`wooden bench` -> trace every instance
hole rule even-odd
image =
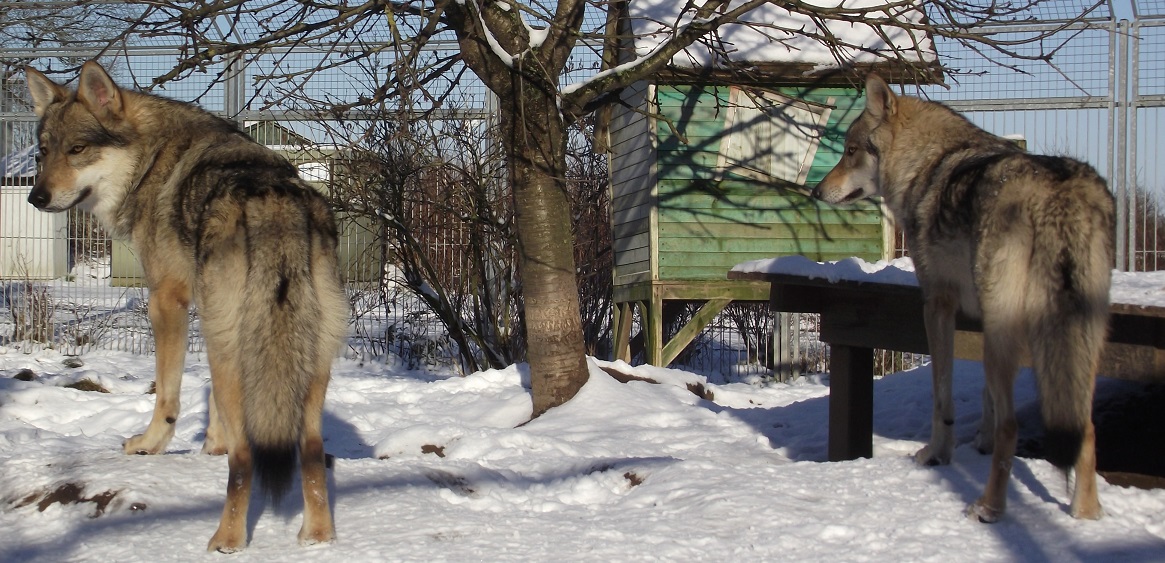
[[[913,285],[841,280],[835,281],[792,274],[734,271],[728,273],[728,279],[770,282],[770,307],[776,311],[820,314],[820,339],[830,345],[829,437],[828,454],[830,462],[872,456],[874,348],[926,354],[928,350],[923,318],[923,303],[920,289]],[[1165,307],[1114,302],[1111,306],[1110,330],[1102,364],[1102,374],[1106,376],[1148,381],[1165,379]],[[956,323],[956,357],[981,360],[981,328],[978,321],[960,316]]]

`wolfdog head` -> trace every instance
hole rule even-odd
[[[878,75],[870,74],[866,81],[866,105],[863,112],[847,132],[842,159],[821,181],[813,191],[813,196],[829,203],[845,203],[865,198],[884,195],[880,172],[881,153],[888,150],[893,136],[890,127],[884,127],[897,112],[898,99],[890,88]]]
[[[28,198],[29,203],[44,211],[59,212],[78,206],[92,211],[103,219],[108,219],[128,189],[138,158],[133,141],[137,136],[126,107],[127,95],[115,85],[104,69],[94,61],[88,61],[82,68],[77,91],[72,91],[54,82],[35,69],[25,68],[28,86],[36,114],[40,119],[38,130],[39,153],[37,178]]]

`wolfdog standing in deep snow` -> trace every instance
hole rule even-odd
[[[918,464],[949,464],[954,444],[951,379],[956,311],[981,319],[984,333],[985,410],[976,442],[982,452],[994,451],[985,494],[968,509],[983,522],[996,522],[1005,510],[1006,490],[1017,440],[1012,388],[1024,345],[1029,350],[1038,383],[1048,459],[1058,467],[1075,469],[1075,488],[1070,511],[1074,517],[1094,519],[1102,515],[1096,488],[1094,434],[1091,413],[1095,376],[1106,334],[1111,273],[1114,262],[1114,200],[1104,181],[1092,167],[1072,159],[1028,154],[1011,141],[986,133],[944,105],[896,94],[875,74],[866,81],[867,107],[847,132],[843,157],[814,190],[815,197],[834,204],[878,196],[904,233],[924,298],[925,326],[933,362],[934,404],[931,441],[914,456]]]
[[[163,452],[174,433],[188,329],[187,307],[194,301],[200,311],[212,378],[212,397],[205,452],[228,454],[227,504],[207,549],[230,552],[246,547],[246,518],[253,474],[257,472],[263,489],[277,500],[291,485],[297,453],[300,461],[305,508],[299,542],[306,545],[334,540],[321,431],[323,405],[332,363],[347,328],[347,304],[338,275],[336,222],[325,199],[304,182],[286,159],[250,139],[231,123],[188,104],[118,88],[100,65],[90,60],[82,68],[76,92],[57,84],[35,69],[25,69],[38,123],[40,173],[27,200],[39,209],[56,213],[77,206],[91,211],[118,236],[128,238],[142,262],[149,291],[149,315],[156,342],[156,406],[147,431],[124,442],[125,453],[153,454]]]

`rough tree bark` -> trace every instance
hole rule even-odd
[[[585,5],[581,0],[563,0],[554,21],[542,42],[531,42],[531,29],[524,25],[520,15],[495,3],[453,3],[445,5],[456,30],[464,62],[499,99],[499,114],[515,206],[527,339],[527,359],[530,365],[534,418],[567,401],[586,383],[588,375],[581,322],[571,227],[570,206],[565,184],[567,124],[559,106],[557,81],[575,44]]]

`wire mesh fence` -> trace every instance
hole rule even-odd
[[[1165,265],[1165,246],[1160,199],[1165,188],[1165,170],[1156,132],[1161,129],[1165,96],[1165,2],[1134,1],[1129,23],[1106,4],[1075,22],[1093,4],[1084,0],[1038,2],[1039,10],[1021,25],[988,30],[995,38],[1012,39],[1058,28],[1050,41],[1061,43],[1051,64],[1021,57],[994,65],[959,45],[938,43],[937,49],[952,77],[945,86],[925,87],[916,93],[947,103],[993,134],[1022,136],[1033,152],[1071,155],[1094,164],[1108,179],[1122,206],[1122,269],[1155,270]],[[25,96],[21,64],[56,71],[97,54],[94,49],[33,49],[0,47],[0,264],[0,345],[26,350],[54,346],[69,355],[100,347],[150,354],[153,347],[146,308],[148,297],[129,245],[112,239],[82,212],[54,215],[37,213],[25,201],[35,169],[29,164],[36,125]],[[269,51],[209,65],[203,70],[154,92],[195,103],[236,120],[258,140],[287,155],[306,178],[327,185],[334,165],[365,129],[358,118],[342,121],[317,118],[311,104],[323,100],[340,106],[376,90],[391,78],[392,53],[385,50],[355,66],[330,65],[348,49],[380,49],[372,29],[348,45]],[[430,363],[457,365],[456,347],[424,301],[408,285],[393,262],[392,247],[374,225],[341,214],[342,248],[353,318],[350,356],[396,358],[415,366]],[[814,315],[770,314],[763,303],[736,303],[715,319],[673,364],[702,373],[736,378],[828,371],[828,349],[817,340]],[[130,48],[105,61],[122,84],[149,89],[157,76],[173,69],[177,48],[163,43]],[[462,79],[429,118],[464,125],[490,120],[492,102],[481,82]],[[434,231],[427,241],[433,257],[452,277],[467,267],[463,251],[469,238],[462,223],[433,216],[426,221]],[[598,49],[582,45],[563,83],[584,79],[600,70]],[[892,372],[923,360],[919,357],[879,351],[878,365]],[[437,43],[417,68],[438,68],[452,56],[454,45]],[[436,109],[437,101],[418,96],[406,103],[421,112]],[[268,79],[290,72],[311,76],[294,84]],[[190,350],[202,351],[195,312]],[[457,62],[445,68],[449,82],[464,70]],[[588,21],[588,29],[601,29],[602,20]],[[597,354],[610,347],[591,343]]]

